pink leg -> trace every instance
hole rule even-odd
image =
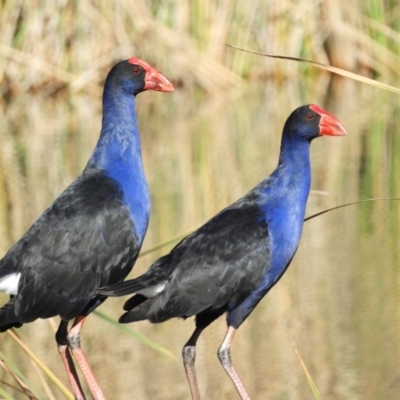
[[[84,316],[78,316],[75,320],[68,334],[68,343],[73,355],[75,358],[82,372],[92,394],[94,400],[106,400],[106,399],[91,369],[87,359],[80,345],[80,332],[86,317]]]
[[[182,350],[183,361],[185,370],[191,393],[192,400],[200,400],[200,395],[196,376],[195,367],[196,343],[203,329],[196,328],[189,340],[185,345]]]
[[[68,331],[67,330],[68,326],[68,322],[62,321],[61,322],[58,329],[56,335],[56,339],[58,346],[58,350],[67,373],[68,378],[72,389],[75,400],[84,400],[86,399],[81,386],[71,355],[69,349],[67,338]]]
[[[251,400],[249,395],[246,390],[237,373],[234,368],[231,360],[230,349],[236,329],[232,327],[229,327],[226,335],[218,351],[218,357],[223,367],[232,381],[242,400]]]

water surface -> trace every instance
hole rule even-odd
[[[293,77],[278,84],[258,82],[210,96],[181,89],[171,94],[145,93],[138,97],[138,113],[146,172],[152,192],[153,211],[144,250],[193,229],[245,193],[273,171],[277,163],[282,126],[290,112],[301,104],[316,103],[337,116],[347,128],[349,136],[342,138],[323,137],[313,142],[311,148],[313,175],[307,215],[344,203],[372,197],[400,197],[400,108],[398,96],[346,80],[329,81],[329,75],[322,75],[318,82]],[[324,400],[398,399],[400,385],[400,202],[380,201],[335,211],[307,222],[298,252],[290,268],[238,331],[231,350],[234,363],[254,399],[309,399],[313,397],[300,363],[288,337],[292,338]],[[4,253],[83,168],[97,140],[100,124],[100,98],[77,92],[69,100],[24,94],[0,108],[0,253]],[[171,351],[177,360],[168,359],[93,315],[87,321],[82,337],[84,346],[101,384],[110,399],[188,399],[189,393],[180,359],[181,349],[195,327],[192,320],[174,320],[158,326],[143,322],[129,325]],[[208,399],[232,399],[237,397],[215,354],[227,329],[223,317],[205,331],[198,343],[197,368],[201,394]],[[55,344],[52,324],[41,320],[23,327],[18,333],[66,384]],[[1,350],[33,381],[39,380],[23,352],[8,335],[3,334]],[[153,261],[171,248],[172,244],[139,259],[130,276],[135,276],[144,271]],[[123,299],[110,299],[99,310],[115,318],[121,314]]]

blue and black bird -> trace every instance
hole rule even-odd
[[[142,162],[140,141],[135,112],[135,96],[146,89],[167,92],[174,90],[173,86],[161,73],[145,62],[136,58],[131,58],[115,65],[108,74],[104,87],[102,127],[99,140],[84,170],[70,186],[66,189],[7,253],[0,262],[0,290],[10,295],[10,301],[0,309],[0,332],[42,318],[47,318],[59,315],[62,319],[55,338],[76,399],[85,399],[71,356],[70,350],[76,359],[95,399],[105,399],[80,346],[80,331],[87,315],[107,298],[95,292],[99,287],[120,282],[126,277],[135,263],[147,229],[151,209],[150,197]],[[75,320],[69,332],[67,322]]]
[[[160,323],[175,317],[196,317],[196,329],[183,348],[183,360],[193,399],[200,399],[194,364],[196,343],[202,331],[217,318],[226,312],[228,331],[217,354],[222,365],[234,384],[242,400],[250,398],[231,362],[230,349],[235,332],[253,310],[259,302],[284,274],[295,254],[301,237],[306,204],[310,189],[311,173],[309,150],[311,141],[321,135],[340,136],[347,134],[341,123],[334,117],[316,105],[305,105],[295,110],[289,117],[284,125],[279,163],[274,172],[243,197],[223,210],[194,232],[186,237],[168,254],[159,259],[140,277],[101,289],[99,293],[110,296],[119,296],[137,293],[125,303],[124,309],[128,311],[119,318],[120,323],[148,320],[153,323]]]

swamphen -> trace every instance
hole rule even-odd
[[[310,188],[311,175],[309,153],[310,142],[320,135],[341,136],[347,134],[341,123],[334,117],[316,105],[305,105],[295,110],[286,121],[283,131],[279,164],[273,173],[243,197],[219,213],[197,230],[185,238],[167,255],[159,259],[140,277],[100,289],[99,293],[111,296],[120,296],[132,293],[137,294],[126,302],[124,308],[127,312],[118,319],[122,323],[147,320],[153,323],[159,323],[175,317],[196,316],[196,329],[183,349],[183,360],[193,399],[200,399],[194,365],[196,343],[202,331],[217,318],[226,312],[228,331],[217,354],[222,365],[234,384],[242,400],[250,398],[231,362],[230,348],[235,332],[265,295],[277,282],[288,267],[297,249],[302,230],[306,204]]]
[[[168,92],[174,90],[173,85],[159,72],[148,64],[136,58],[131,58],[115,65],[108,74],[103,92],[103,117],[100,138],[85,169],[40,217],[17,243],[11,248],[0,262],[0,290],[11,295],[10,301],[0,309],[0,332],[42,318],[47,318],[59,315],[61,320],[56,336],[59,351],[70,381],[76,399],[85,399],[70,353],[70,349],[78,363],[95,399],[105,399],[80,346],[80,331],[87,315],[103,302],[107,297],[95,293],[100,286],[121,282],[132,269],[141,247],[148,224],[151,206],[149,192],[142,164],[140,141],[135,112],[135,96],[142,91],[151,90]],[[72,328],[68,331],[68,322],[75,318]]]

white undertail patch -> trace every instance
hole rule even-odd
[[[148,298],[150,298],[155,297],[155,296],[163,291],[167,283],[167,281],[165,281],[157,285],[146,288],[135,293],[140,294]]]
[[[5,293],[6,294],[16,295],[18,292],[18,286],[21,275],[21,273],[12,273],[7,275],[0,278],[0,291]]]

